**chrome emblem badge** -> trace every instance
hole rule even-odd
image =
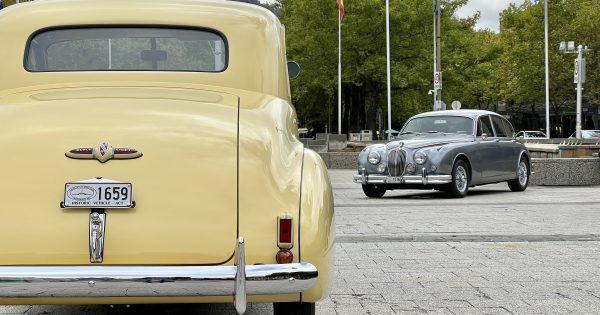
[[[104,163],[112,159],[133,159],[138,158],[142,156],[141,152],[135,149],[129,148],[117,148],[113,147],[110,143],[106,142],[101,142],[97,147],[91,148],[88,147],[84,148],[76,148],[69,151],[65,153],[66,156],[73,159],[95,159],[102,163]]]

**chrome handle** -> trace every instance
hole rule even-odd
[[[90,215],[90,229],[89,238],[90,260],[93,263],[101,263],[103,260],[104,240],[105,222],[106,214],[102,213],[92,212]]]

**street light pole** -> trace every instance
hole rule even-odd
[[[582,88],[582,84],[585,83],[586,76],[585,73],[585,59],[583,59],[583,53],[592,50],[580,45],[577,47],[577,51],[575,51],[575,41],[571,41],[567,42],[561,42],[559,50],[564,53],[578,53],[577,59],[575,59],[574,74],[574,81],[577,85],[576,120],[576,138],[581,139],[581,126]]]
[[[582,69],[583,57],[582,59],[583,51],[583,46],[579,44],[578,49],[578,56],[575,70],[577,75],[576,80],[577,78],[577,96],[576,119],[576,136],[577,140],[582,138],[581,130],[581,126],[582,98],[582,86],[583,76]]]
[[[545,33],[545,91],[546,113],[546,137],[550,139],[550,112],[549,107],[550,109],[549,91],[550,87],[549,74],[549,56],[548,49],[549,51],[548,36],[549,31],[548,28],[548,0],[545,0],[544,9]]]

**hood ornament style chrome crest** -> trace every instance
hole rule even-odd
[[[142,152],[135,149],[129,148],[117,148],[113,147],[110,143],[106,142],[101,142],[97,147],[91,148],[76,148],[69,151],[65,153],[66,156],[73,159],[95,159],[102,163],[104,163],[112,159],[133,159],[138,158],[142,156]]]

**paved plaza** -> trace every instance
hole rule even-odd
[[[474,188],[465,199],[450,199],[438,191],[390,191],[381,199],[367,199],[358,184],[351,183],[351,170],[330,170],[335,197],[337,233],[335,279],[331,295],[317,305],[317,314],[600,314],[600,187],[530,187],[523,193],[511,193],[505,183]],[[140,306],[117,312],[97,306],[0,306],[0,314],[18,314],[143,313],[192,314],[235,314],[231,305],[203,305],[199,306]],[[268,314],[273,311],[270,305],[252,304],[246,314]]]

